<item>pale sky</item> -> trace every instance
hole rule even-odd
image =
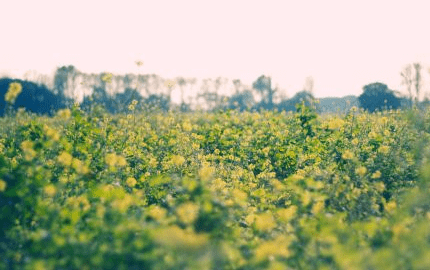
[[[391,89],[402,90],[400,72],[405,65],[417,61],[422,62],[426,90],[430,91],[429,69],[430,65],[430,1],[385,1],[371,0],[349,1],[281,1],[223,0],[211,1],[199,0],[105,1],[77,0],[73,1],[53,0],[1,1],[0,32],[2,36],[0,48],[0,72],[21,76],[29,69],[51,75],[59,65],[72,65],[84,72],[100,73],[104,71],[121,74],[138,71],[134,61],[139,60],[144,62],[140,73],[154,73],[166,78],[173,78],[178,76],[204,78],[220,76],[240,80],[249,85],[261,74],[271,76],[274,85],[278,84],[290,97],[303,88],[306,77],[312,76],[314,80],[314,93],[316,97],[355,95],[360,95],[365,84],[379,81],[387,84]]]

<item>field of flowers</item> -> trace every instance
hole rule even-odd
[[[60,111],[55,117],[33,116],[23,112],[0,119],[0,269],[297,269],[430,269],[430,147],[430,112],[407,112],[393,111],[371,114],[353,110],[345,116],[320,116],[302,105],[295,114],[266,111],[258,113],[232,111],[212,113],[134,113],[132,103],[129,115],[87,114],[77,107]]]

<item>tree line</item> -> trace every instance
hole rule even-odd
[[[190,90],[196,90],[196,79],[189,79],[180,77],[173,80],[166,80],[156,75],[139,75],[133,74],[117,75],[105,72],[98,74],[88,74],[81,72],[73,66],[64,66],[57,69],[54,76],[53,85],[49,87],[42,83],[6,78],[0,78],[0,96],[5,96],[12,82],[19,82],[22,86],[22,92],[16,99],[13,104],[9,104],[9,109],[16,109],[22,107],[31,112],[42,114],[51,114],[62,108],[69,107],[78,100],[84,110],[99,110],[111,113],[128,113],[128,106],[134,99],[137,103],[136,110],[148,110],[155,109],[165,111],[172,110],[189,111],[200,109],[209,111],[235,109],[242,111],[247,110],[256,111],[263,110],[295,111],[297,104],[303,102],[308,106],[313,106],[317,112],[336,112],[331,108],[335,104],[318,103],[312,93],[313,87],[313,81],[311,77],[307,78],[303,89],[290,98],[285,98],[278,87],[273,87],[271,77],[262,75],[255,80],[251,86],[246,86],[239,80],[233,80],[230,84],[233,89],[233,94],[229,96],[219,91],[229,83],[227,79],[220,78],[203,80],[194,99],[189,96],[186,102],[186,87]],[[379,82],[370,83],[363,87],[363,92],[357,99],[359,106],[370,112],[387,109],[395,109],[415,106],[423,106],[429,102],[427,98],[421,103],[418,99],[422,87],[421,64],[413,64],[405,67],[401,75],[409,96],[402,96],[400,92],[389,89],[386,84]],[[180,105],[172,104],[172,93],[175,89],[180,91]],[[0,115],[5,115],[8,105],[4,98],[0,98]],[[347,104],[351,107],[355,104]]]

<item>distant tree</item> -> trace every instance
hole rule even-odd
[[[150,96],[146,98],[142,101],[144,109],[151,110],[155,109],[156,110],[158,109],[164,111],[168,111],[170,108],[170,104],[171,102],[170,97],[162,94],[151,94]]]
[[[64,108],[67,101],[65,97],[55,94],[44,85],[39,85],[35,83],[16,79],[6,78],[2,78],[0,81],[0,115],[4,115],[5,111],[4,110],[6,106],[6,102],[4,98],[9,88],[10,83],[15,82],[20,83],[22,87],[22,91],[17,97],[13,105],[13,108],[16,109],[21,107],[26,109],[28,111],[39,114],[52,114],[59,109]]]
[[[243,90],[245,91],[238,92],[229,98],[227,108],[230,109],[238,109],[242,111],[249,109],[255,104],[254,98],[252,92],[249,90]]]
[[[181,95],[181,104],[185,104],[184,93],[184,88],[187,82],[183,77],[180,77],[176,79],[178,85],[180,89]]]
[[[215,109],[219,103],[220,98],[217,92],[204,92],[200,94],[199,93],[197,97],[199,98],[203,98],[208,106],[208,109],[211,110]]]
[[[238,79],[234,80],[233,79],[233,83],[235,90],[235,94],[238,94],[241,90],[242,85],[240,80]]]
[[[115,105],[114,111],[117,113],[123,113],[128,111],[128,106],[133,102],[131,101],[136,100],[140,108],[142,105],[143,98],[140,94],[136,89],[127,88],[123,93],[117,93],[114,95],[113,102]]]
[[[277,106],[278,110],[291,111],[296,111],[296,105],[301,103],[304,102],[304,106],[311,107],[312,102],[314,99],[313,95],[309,92],[304,90],[297,93],[290,99],[284,100],[280,102]]]
[[[92,94],[88,96],[84,96],[81,106],[84,110],[88,111],[92,111],[95,107],[99,107],[103,108],[106,112],[112,112],[112,103],[113,103],[109,96],[106,92],[105,88],[99,86],[95,86],[94,85]]]
[[[66,65],[61,67],[58,67],[56,71],[55,70],[54,81],[54,93],[60,95],[65,96],[65,92],[67,88],[68,78],[68,73]]]
[[[417,104],[419,100],[419,97],[422,84],[422,80],[421,71],[422,67],[420,63],[414,63],[413,65],[415,72],[414,84],[416,93],[416,98],[415,103]]]
[[[373,112],[377,110],[382,110],[388,108],[396,109],[400,107],[400,99],[394,95],[394,91],[390,90],[385,84],[378,82],[370,84],[363,86],[363,93],[359,97],[360,108],[361,107],[369,112]]]
[[[267,77],[263,75],[262,75],[252,84],[253,88],[257,90],[262,96],[262,100],[259,106],[257,107],[268,109],[273,109],[274,106],[273,99],[276,89],[273,89],[271,83],[271,77]]]

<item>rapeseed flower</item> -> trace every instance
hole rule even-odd
[[[26,140],[27,141],[23,141],[20,146],[24,153],[24,158],[26,161],[30,161],[36,156],[36,152],[33,148],[34,143],[30,141]]]
[[[215,169],[211,166],[205,165],[199,170],[199,174],[200,178],[204,181],[208,181],[211,178],[215,171]]]
[[[59,163],[60,163],[65,166],[71,166],[73,158],[69,153],[63,151],[58,157],[57,160],[58,158]]]
[[[279,217],[280,220],[284,222],[289,222],[295,215],[297,211],[297,206],[293,205],[287,208],[281,209],[280,209],[276,212]]]
[[[358,167],[355,171],[355,173],[359,175],[360,176],[364,176],[366,174],[367,170],[367,168],[363,166]]]
[[[130,178],[127,178],[126,183],[129,187],[134,187],[137,183],[136,179],[132,177],[128,177]]]
[[[390,147],[386,145],[383,145],[379,147],[378,152],[382,153],[383,154],[388,154],[388,153],[390,149]]]
[[[54,185],[50,184],[50,185],[45,186],[43,190],[46,195],[50,197],[53,197],[56,193],[57,191]]]
[[[339,118],[333,118],[335,119],[331,119],[328,124],[328,128],[333,130],[336,129],[337,129],[343,126],[345,122],[343,122],[345,121]]]
[[[57,111],[57,115],[61,118],[65,120],[69,119],[71,117],[71,113],[70,109],[62,109]]]
[[[176,212],[180,221],[186,224],[190,224],[194,222],[197,218],[198,216],[199,206],[194,203],[190,202],[188,202],[179,206],[176,210]]]
[[[110,83],[112,82],[112,77],[114,76],[110,73],[107,73],[103,75],[101,79],[103,82]]]
[[[153,231],[154,236],[152,237],[157,244],[171,248],[184,250],[195,250],[200,249],[206,245],[209,241],[208,235],[204,234],[197,234],[193,232],[183,230],[174,224],[173,226],[157,229]]]
[[[383,182],[379,182],[375,184],[375,189],[380,192],[384,191],[385,189],[385,184]]]
[[[346,160],[349,160],[354,158],[354,154],[349,150],[347,150],[342,154],[342,158]]]
[[[22,86],[20,83],[16,82],[13,82],[9,84],[9,87],[7,92],[5,96],[5,101],[11,104],[13,104],[15,101],[17,97],[22,91]]]
[[[187,132],[188,132],[192,131],[193,127],[190,122],[184,122],[182,125],[183,130]]]
[[[288,249],[289,242],[288,238],[282,235],[271,241],[268,241],[261,244],[256,248],[254,255],[254,259],[258,262],[266,260],[272,258],[276,256],[285,257],[289,257],[290,253]]]
[[[81,174],[85,174],[89,173],[89,169],[81,160],[74,158],[72,160],[72,168],[74,168],[77,173]]]
[[[381,177],[381,173],[378,169],[377,171],[373,173],[371,177],[372,179],[376,179]]]
[[[152,218],[158,221],[159,221],[165,218],[167,213],[167,211],[166,209],[159,206],[155,206],[150,209],[148,215]]]
[[[183,156],[177,155],[173,155],[171,159],[174,165],[179,166],[180,166],[185,162],[185,158]]]
[[[5,190],[7,186],[7,184],[4,180],[0,179],[0,192],[6,191]]]
[[[386,211],[389,211],[387,212],[392,213],[397,207],[397,205],[395,201],[391,201],[391,202],[385,204],[385,207],[384,207]]]
[[[323,210],[325,205],[324,201],[318,201],[312,206],[312,210],[311,210],[314,215],[315,215],[321,212],[321,210]]]
[[[269,231],[275,228],[276,226],[276,222],[273,216],[270,212],[265,212],[267,213],[262,213],[255,216],[255,223],[254,223],[257,230],[262,231]]]

